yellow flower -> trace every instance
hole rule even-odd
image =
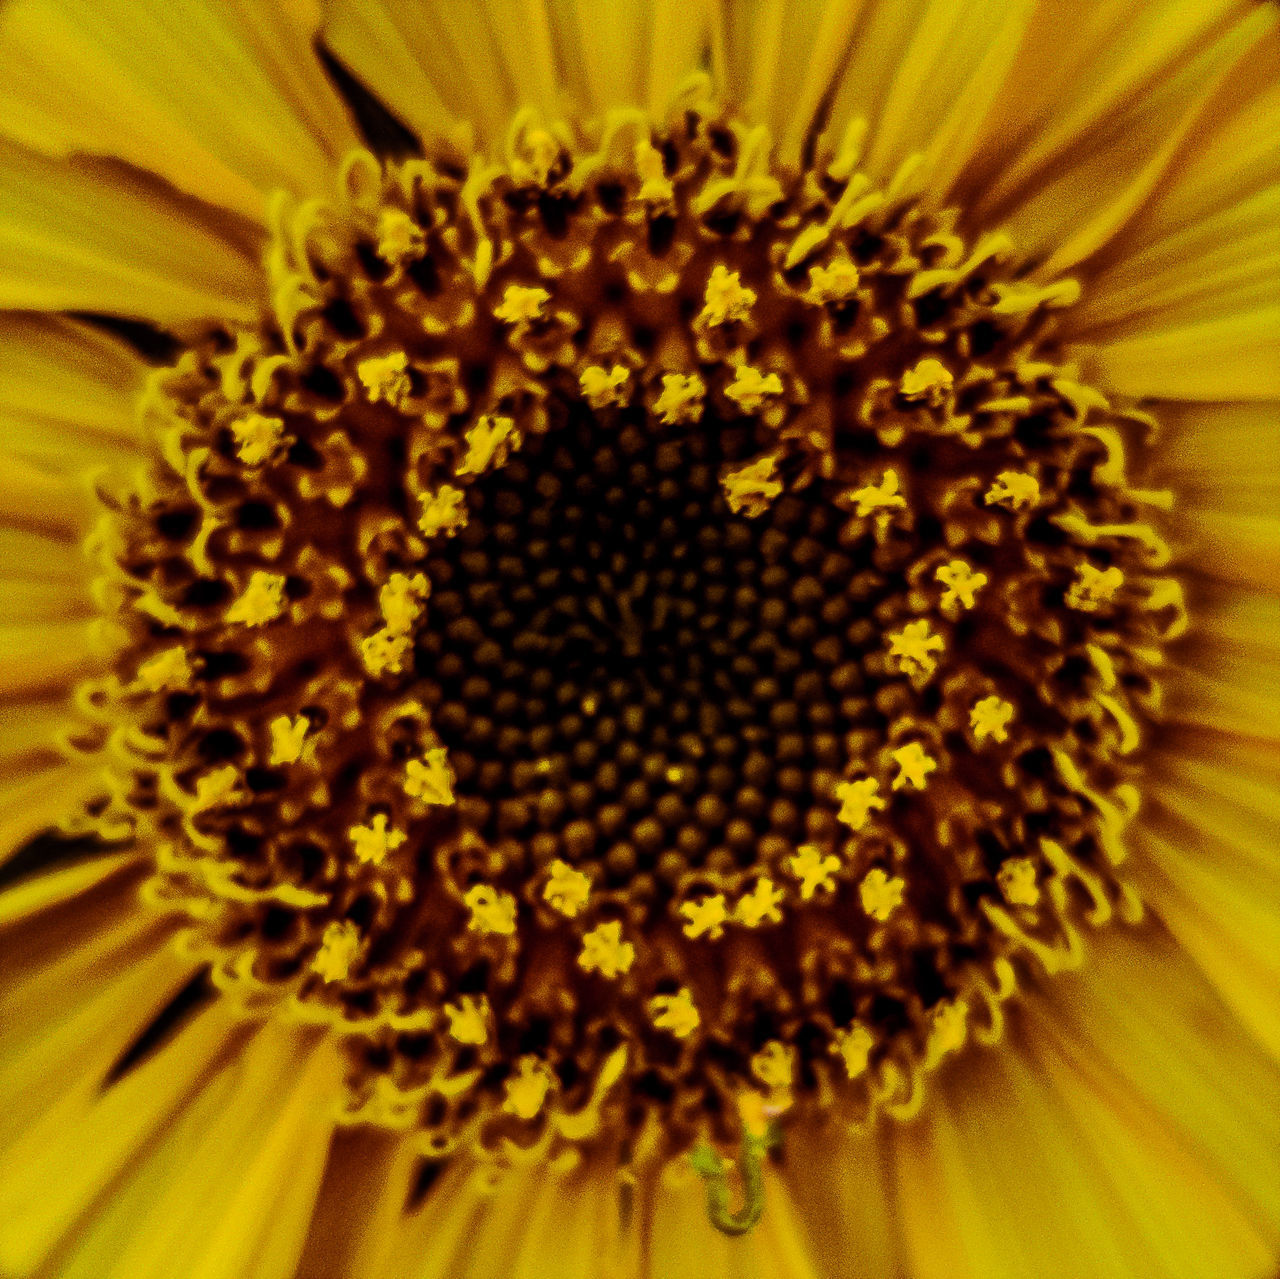
[[[1280,8],[1241,0],[645,4],[439,1],[5,0],[0,26],[0,1274],[235,1279],[744,1274],[1262,1279],[1280,1269],[1280,515]]]

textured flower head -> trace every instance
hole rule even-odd
[[[1262,1279],[1280,1263],[1280,790],[1275,673],[1280,611],[1280,14],[1246,1],[968,4],[922,0],[555,4],[451,0],[10,0],[0,7],[0,960],[0,1274],[363,1279],[722,1275]]]

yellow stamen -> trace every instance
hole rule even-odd
[[[1124,584],[1124,574],[1118,567],[1112,566],[1102,570],[1089,563],[1082,563],[1077,568],[1077,577],[1067,592],[1065,602],[1068,607],[1083,612],[1096,612],[1104,605],[1112,602],[1117,592]]]
[[[520,447],[522,438],[511,417],[502,415],[483,415],[465,432],[468,450],[456,470],[457,475],[478,474],[493,465],[500,466],[504,464],[511,451]]]
[[[658,995],[650,1000],[649,1006],[655,1028],[667,1031],[679,1039],[685,1039],[697,1029],[702,1020],[693,1002],[691,991],[685,986],[672,995]]]
[[[257,569],[252,573],[248,584],[242,594],[227,609],[224,616],[228,623],[255,627],[264,625],[278,618],[285,611],[286,603],[284,592],[286,577]]]
[[[779,908],[784,896],[782,892],[768,876],[760,876],[751,891],[740,898],[736,904],[734,918],[746,927],[757,927],[765,921],[776,923],[781,922],[782,916]]]
[[[953,387],[954,381],[953,375],[941,361],[933,357],[925,357],[910,370],[903,374],[899,384],[902,397],[909,402],[925,402],[932,408],[941,407]]]
[[[913,741],[893,751],[892,756],[900,771],[892,783],[892,789],[897,790],[907,786],[917,790],[925,789],[927,776],[937,768],[936,761],[927,754],[920,743]]]
[[[715,893],[703,897],[696,901],[685,901],[679,909],[687,921],[682,927],[684,934],[692,940],[705,936],[710,940],[716,940],[722,935],[724,925],[729,917],[726,898],[723,894]]]
[[[928,620],[921,619],[909,624],[900,631],[890,634],[889,658],[901,672],[910,677],[922,676],[927,678],[933,674],[938,663],[934,654],[945,650],[945,642],[942,637],[930,633]]]
[[[292,717],[285,715],[274,718],[268,725],[271,737],[269,764],[275,766],[296,763],[302,754],[306,737],[311,727],[309,719],[305,715],[299,714]]]
[[[975,607],[977,591],[987,584],[989,579],[985,573],[975,572],[965,560],[956,559],[936,569],[935,578],[945,589],[940,601],[943,608],[958,602],[962,608],[969,609]]]
[[[181,646],[174,646],[158,653],[139,666],[137,678],[149,691],[176,690],[189,688],[194,675],[186,649]]]
[[[886,922],[902,904],[907,884],[902,878],[888,875],[886,871],[878,867],[870,870],[864,877],[859,887],[859,895],[863,910],[872,918],[880,922]]]
[[[518,1118],[526,1121],[534,1119],[542,1109],[555,1080],[555,1074],[546,1063],[533,1055],[527,1055],[518,1060],[517,1073],[505,1081],[506,1096],[502,1109]]]
[[[423,500],[423,509],[417,526],[425,536],[430,538],[442,532],[445,536],[452,536],[467,523],[468,515],[463,492],[450,484],[444,484],[437,491],[427,494]]]
[[[488,1041],[488,1023],[490,1015],[488,1000],[483,996],[462,995],[457,1003],[446,1003],[442,1008],[449,1022],[447,1034],[462,1045],[479,1046]]]
[[[1027,857],[1015,857],[1004,862],[997,873],[997,883],[1007,902],[1015,906],[1035,907],[1040,901],[1041,892],[1037,880],[1037,869],[1034,861]]]
[[[203,811],[227,802],[237,802],[241,797],[238,789],[240,778],[239,772],[234,765],[228,764],[196,778],[194,807],[198,810]]]
[[[929,1061],[935,1062],[944,1056],[961,1048],[967,1040],[969,1006],[964,999],[944,1001],[936,1005],[929,1014],[929,1023],[927,1057]]]
[[[648,139],[642,139],[635,144],[634,159],[637,175],[642,179],[638,198],[644,202],[661,203],[669,202],[674,196],[674,186],[666,176],[662,154]]]
[[[1002,505],[1011,510],[1026,509],[1032,507],[1039,501],[1040,493],[1039,482],[1033,475],[1007,470],[999,473],[983,498],[987,505]]]
[[[777,462],[775,455],[766,455],[735,471],[729,472],[720,480],[731,512],[753,518],[762,514],[783,490],[783,484],[775,478]]]
[[[406,841],[405,834],[389,825],[389,819],[385,813],[376,813],[368,824],[349,827],[348,833],[355,855],[359,861],[366,864],[379,865]]]
[[[599,971],[604,978],[613,979],[630,970],[635,958],[635,947],[628,941],[623,940],[621,922],[609,920],[583,936],[583,947],[577,961],[584,971]]]
[[[730,271],[721,264],[717,264],[713,269],[707,284],[704,297],[705,304],[698,318],[700,323],[707,326],[718,326],[747,320],[757,299],[756,291],[742,285],[738,271]]]
[[[848,1078],[852,1080],[862,1075],[866,1070],[869,1063],[869,1055],[876,1042],[874,1036],[868,1028],[855,1020],[849,1027],[836,1029],[831,1051],[841,1057]]]
[[[851,502],[854,506],[854,513],[859,518],[864,518],[874,513],[885,512],[906,507],[906,500],[899,492],[899,477],[895,470],[888,468],[877,485],[869,485],[850,492],[840,500],[845,503]]]
[[[976,740],[980,742],[990,738],[997,742],[1004,742],[1007,738],[1007,726],[1013,717],[1015,708],[1008,702],[994,695],[982,699],[974,705],[970,713],[970,726]]]
[[[517,901],[511,894],[495,889],[490,885],[481,883],[471,887],[464,896],[464,901],[472,915],[468,923],[469,930],[483,934],[510,936],[516,932]]]
[[[569,918],[578,915],[589,899],[592,881],[590,876],[557,858],[551,864],[549,878],[543,889],[543,896],[553,909]]]
[[[552,295],[542,287],[530,287],[513,284],[506,287],[502,301],[494,308],[494,315],[501,322],[515,326],[526,326],[541,319]]]
[[[884,811],[888,802],[879,796],[879,781],[873,777],[850,781],[842,781],[835,786],[835,796],[842,804],[836,818],[855,831],[862,831],[872,811]]]
[[[361,640],[360,645],[361,660],[369,675],[378,676],[388,673],[401,673],[412,652],[412,640],[409,635],[384,628]]]
[[[524,133],[522,140],[525,155],[513,157],[510,165],[512,176],[517,184],[545,186],[552,171],[558,162],[561,152],[561,145],[550,132],[542,128],[533,128]]]
[[[737,368],[733,381],[726,387],[725,394],[736,403],[744,413],[752,414],[758,411],[769,395],[781,395],[784,389],[781,379],[775,371],[765,374],[753,366],[743,365]]]
[[[788,860],[788,868],[800,883],[801,900],[810,901],[818,891],[828,892],[834,888],[834,877],[840,866],[839,859],[830,855],[824,855],[819,847],[809,842],[800,846],[795,855]]]
[[[860,277],[857,267],[848,258],[837,258],[829,266],[814,265],[809,271],[809,288],[805,300],[818,305],[847,301],[855,296],[860,284]]]
[[[360,935],[355,925],[349,920],[328,922],[323,933],[320,948],[312,962],[312,968],[326,984],[346,979],[360,947]]]
[[[376,250],[379,257],[393,266],[400,266],[423,255],[426,245],[424,230],[412,217],[402,210],[392,207],[385,207],[380,211],[376,232],[377,241]]]
[[[405,766],[404,790],[407,795],[421,800],[424,804],[445,806],[454,804],[455,800],[452,789],[452,775],[447,760],[447,754],[444,748],[436,747],[427,750],[421,759],[409,759]]]
[[[430,583],[423,573],[418,573],[411,576],[398,572],[392,574],[379,593],[379,606],[387,631],[398,634],[406,634],[411,631],[422,613],[423,601],[430,595]]]
[[[408,368],[408,355],[403,351],[395,351],[383,356],[366,358],[357,365],[356,372],[370,403],[384,402],[396,409],[402,409],[413,391]]]
[[[662,378],[662,390],[654,403],[654,412],[663,424],[688,424],[699,420],[702,414],[706,387],[699,375],[664,374]]]
[[[590,366],[583,371],[579,378],[581,393],[593,410],[601,410],[610,406],[625,406],[629,397],[630,370],[623,365],[615,364],[609,370],[597,365]]]
[[[284,423],[280,418],[256,413],[249,413],[231,422],[230,427],[234,439],[237,456],[245,465],[255,467],[269,460],[283,441],[284,433]]]
[[[776,1040],[770,1040],[752,1057],[751,1064],[752,1072],[756,1079],[772,1092],[786,1094],[794,1083],[795,1059],[795,1048]]]

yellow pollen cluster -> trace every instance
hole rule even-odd
[[[464,994],[456,1003],[447,1003],[442,1007],[448,1022],[448,1034],[457,1042],[464,1045],[477,1046],[485,1044],[488,1039],[488,1023],[491,1015],[488,999]]]
[[[286,578],[282,575],[256,569],[251,575],[249,582],[240,596],[226,609],[225,618],[228,623],[256,627],[262,626],[279,618],[286,608],[285,592]]]
[[[886,922],[902,904],[906,887],[905,881],[901,877],[889,876],[882,868],[873,868],[864,877],[859,886],[859,896],[864,911],[872,918],[880,922]]]
[[[236,801],[240,795],[239,787],[240,777],[236,766],[228,764],[203,775],[196,779],[194,805],[197,811],[205,810]]]
[[[1039,902],[1041,893],[1037,880],[1037,871],[1035,863],[1028,857],[1016,857],[1005,861],[997,873],[997,882],[1006,900],[1012,905],[1022,907],[1035,907]]]
[[[910,677],[930,677],[937,667],[937,654],[945,649],[943,637],[931,634],[928,621],[922,619],[909,624],[900,631],[890,634],[889,658],[899,670]]]
[[[940,603],[944,608],[957,603],[964,609],[973,609],[976,604],[976,592],[988,583],[988,576],[981,572],[974,572],[971,566],[963,560],[955,559],[937,569],[934,578],[945,587]]]
[[[581,393],[591,408],[599,411],[611,406],[625,406],[629,398],[630,370],[623,365],[615,364],[609,370],[596,365],[587,367],[580,375],[579,382]]]
[[[1076,579],[1071,585],[1066,595],[1065,601],[1068,607],[1084,612],[1096,612],[1104,605],[1111,603],[1124,583],[1124,574],[1119,568],[1112,566],[1102,570],[1089,563],[1078,565]]]
[[[559,859],[555,859],[549,867],[549,877],[543,889],[543,897],[553,909],[567,917],[576,917],[589,900],[592,880],[590,876]]]
[[[989,505],[1002,505],[1011,510],[1025,509],[1033,506],[1039,501],[1040,489],[1038,481],[1033,475],[1007,470],[999,473],[983,499]]]
[[[929,1057],[935,1060],[958,1050],[964,1045],[968,1036],[968,1003],[961,998],[954,1001],[944,1001],[931,1010],[928,1047]]]
[[[348,832],[355,855],[359,861],[366,864],[379,865],[393,852],[406,842],[405,834],[389,825],[389,819],[385,813],[376,813],[368,824],[351,827]]]
[[[478,474],[492,466],[503,465],[512,450],[521,446],[521,437],[512,418],[504,415],[484,415],[466,432],[467,452],[456,470],[458,475]]]
[[[855,831],[862,830],[872,812],[885,810],[888,802],[879,796],[879,782],[875,777],[841,782],[835,786],[835,795],[841,806],[837,814],[837,819]]]
[[[693,901],[683,902],[679,910],[686,920],[683,929],[684,934],[691,939],[706,937],[710,940],[717,940],[722,934],[729,915],[727,900],[723,894],[714,893]]]
[[[775,372],[764,374],[756,367],[749,365],[741,365],[736,370],[734,378],[725,389],[725,394],[736,403],[743,413],[754,414],[763,406],[769,396],[781,396],[784,390],[780,376]]]
[[[860,275],[855,265],[846,258],[839,258],[827,266],[815,265],[810,270],[808,300],[816,305],[846,302],[856,296],[860,282]]]
[[[320,948],[311,966],[323,982],[329,983],[346,979],[360,947],[360,935],[355,925],[348,920],[329,922],[323,933]]]
[[[359,362],[356,372],[370,403],[384,402],[394,409],[402,409],[412,393],[412,383],[408,368],[408,355],[403,351],[394,351],[382,356],[372,357]]]
[[[423,535],[430,538],[442,533],[446,536],[452,536],[467,523],[468,517],[465,502],[465,496],[461,490],[449,484],[444,484],[436,491],[425,496],[418,526]]]
[[[795,1049],[777,1040],[770,1040],[752,1057],[752,1074],[771,1092],[784,1093],[790,1090],[794,1082],[795,1066]]]
[[[430,583],[423,573],[417,573],[412,575],[396,572],[390,576],[379,592],[379,606],[386,629],[396,633],[408,633],[414,626],[422,615],[423,603],[430,593]]]
[[[920,743],[913,741],[891,752],[892,758],[900,771],[892,783],[892,789],[897,790],[905,787],[917,790],[924,790],[928,775],[937,768],[936,761],[928,755]]]
[[[923,402],[935,409],[943,405],[954,384],[954,377],[948,368],[939,360],[933,357],[926,357],[901,376],[899,386],[902,397],[909,402]]]
[[[521,1120],[532,1120],[539,1114],[555,1081],[555,1077],[549,1066],[537,1057],[526,1055],[519,1060],[516,1074],[506,1081],[506,1097],[503,1109]]]
[[[739,898],[735,906],[734,919],[748,928],[755,928],[765,922],[780,923],[782,918],[780,907],[784,896],[782,892],[768,876],[760,876],[750,891]]]
[[[753,518],[763,514],[772,502],[783,490],[782,482],[776,478],[777,458],[773,455],[766,455],[741,468],[727,473],[722,480],[722,486],[731,512]]]
[[[995,695],[990,695],[976,703],[970,713],[970,726],[975,739],[980,742],[989,739],[999,743],[1008,739],[1007,727],[1014,715],[1014,707],[1008,702]]]
[[[280,716],[271,721],[268,727],[271,736],[269,763],[273,766],[292,764],[297,762],[302,754],[307,736],[311,728],[310,722],[305,715],[300,714],[293,716]]]
[[[662,378],[662,389],[654,404],[654,413],[662,423],[669,425],[694,423],[702,416],[706,387],[699,375],[665,374]]]
[[[674,186],[666,175],[662,154],[646,137],[636,143],[633,154],[636,171],[641,180],[638,198],[646,203],[667,203],[674,198]]]
[[[280,418],[257,413],[250,413],[232,421],[230,429],[235,443],[236,455],[246,466],[255,467],[260,466],[271,458],[284,439],[284,423]]]
[[[875,1045],[875,1038],[871,1031],[862,1024],[856,1022],[847,1027],[839,1028],[835,1033],[831,1051],[840,1057],[848,1080],[853,1080],[864,1074],[867,1068],[871,1051]]]
[[[511,894],[498,890],[487,884],[478,884],[471,887],[464,896],[464,901],[471,915],[468,925],[469,929],[478,933],[511,936],[516,930],[517,901]]]
[[[756,291],[742,285],[738,272],[729,270],[721,264],[717,264],[713,269],[705,290],[705,303],[698,320],[706,326],[718,326],[746,321],[749,317],[757,299]]]
[[[446,806],[454,804],[455,800],[452,788],[453,781],[445,749],[440,747],[427,749],[421,759],[411,759],[406,762],[403,786],[405,793],[427,805]]]
[[[506,288],[502,300],[494,309],[494,315],[500,321],[517,328],[524,327],[542,319],[546,308],[551,299],[550,292],[540,287],[531,287],[513,284]]]
[[[524,155],[513,158],[511,165],[512,175],[517,183],[544,186],[561,155],[561,147],[555,137],[546,129],[536,128],[528,131],[523,138]]]
[[[834,876],[840,868],[840,862],[836,857],[824,854],[820,848],[813,844],[804,844],[799,847],[796,853],[789,859],[788,866],[793,876],[798,880],[801,898],[805,901],[811,900],[818,892],[830,892],[834,886]]]
[[[610,921],[600,925],[583,936],[582,947],[578,962],[585,972],[598,972],[604,977],[611,980],[627,972],[635,961],[635,946],[622,938],[622,924],[617,921]]]
[[[425,234],[422,227],[404,211],[393,207],[387,207],[380,210],[376,228],[377,254],[391,266],[399,266],[423,256],[426,245]]]
[[[849,493],[848,501],[852,503],[856,517],[865,518],[873,514],[886,512],[907,507],[906,499],[899,493],[899,477],[895,470],[890,469],[885,472],[878,484],[868,485]]]
[[[412,651],[412,640],[409,634],[396,632],[387,627],[361,640],[360,645],[361,660],[367,672],[375,676],[403,671]]]
[[[137,679],[153,693],[166,689],[176,690],[188,687],[195,676],[186,649],[179,645],[161,651],[138,667]]]
[[[649,1005],[655,1028],[670,1032],[676,1039],[686,1039],[700,1026],[701,1019],[692,997],[691,991],[685,986],[672,995],[658,995],[651,999]]]

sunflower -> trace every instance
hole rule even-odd
[[[1246,1],[690,0],[404,0],[9,0],[0,11],[0,599],[0,1274],[40,1279],[680,1279],[681,1275],[838,1279],[1267,1279],[1280,1263],[1280,691],[1280,12]]]

